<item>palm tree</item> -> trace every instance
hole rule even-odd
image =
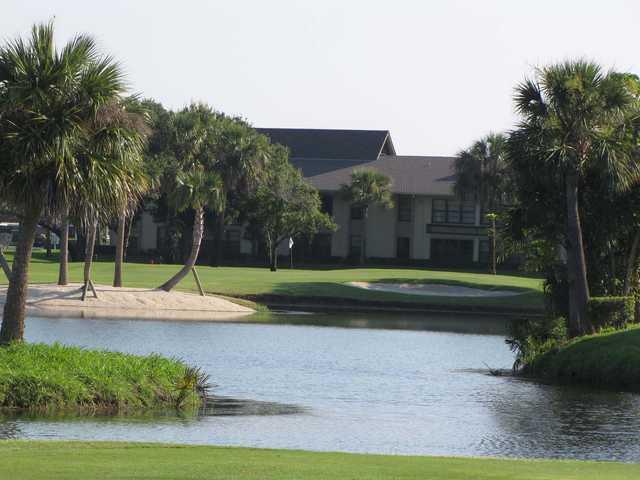
[[[223,183],[225,201],[226,200],[231,196],[252,191],[263,168],[268,161],[270,142],[264,135],[259,134],[245,122],[240,119],[221,116],[216,148],[217,155],[210,167],[220,175]],[[215,249],[212,265],[218,265],[221,257],[222,249],[222,236],[224,231],[226,218],[226,201],[224,202],[217,216],[217,221]]]
[[[574,336],[592,331],[593,327],[586,314],[589,291],[579,205],[579,188],[588,169],[598,169],[610,178],[613,185],[622,191],[638,180],[639,169],[625,140],[629,116],[636,110],[636,102],[619,75],[612,73],[604,73],[597,64],[581,60],[558,64],[538,70],[535,80],[527,80],[517,87],[514,101],[522,120],[509,139],[514,151],[524,152],[540,161],[540,168],[554,172],[556,178],[561,180],[566,202],[566,243],[569,292],[569,334]]]
[[[469,148],[458,153],[456,157],[454,166],[456,178],[454,189],[456,194],[461,197],[472,193],[478,200],[482,202],[488,212],[496,212],[503,202],[505,195],[510,189],[509,167],[507,161],[507,136],[503,134],[496,134],[492,133],[477,141]]]
[[[470,194],[481,203],[491,226],[489,230],[490,244],[490,259],[489,272],[496,275],[497,254],[496,249],[496,224],[497,214],[502,207],[511,190],[510,173],[509,165],[507,161],[507,136],[502,134],[490,134],[477,141],[469,148],[458,153],[454,165],[456,180],[454,191],[461,199]]]
[[[0,334],[0,343],[23,339],[29,265],[38,221],[43,213],[54,214],[60,212],[74,200],[83,198],[89,184],[104,197],[117,195],[116,190],[108,191],[112,186],[113,171],[108,160],[101,158],[86,162],[78,154],[88,136],[87,126],[95,117],[100,108],[120,95],[125,88],[120,68],[111,58],[100,56],[93,40],[85,35],[76,36],[60,52],[55,49],[53,24],[34,26],[28,40],[18,39],[7,43],[0,50],[0,194],[17,209],[21,218],[21,235],[17,244],[12,277],[9,284]]]
[[[222,203],[223,187],[221,178],[217,173],[205,170],[204,166],[196,165],[190,171],[178,173],[176,187],[172,196],[172,201],[179,212],[189,209],[194,209],[194,216],[191,251],[182,268],[173,276],[158,288],[167,291],[172,290],[189,272],[193,272],[201,294],[204,294],[195,270],[195,266],[198,256],[204,231],[204,212],[206,207],[217,209]]]
[[[393,208],[391,188],[391,179],[383,173],[374,170],[366,169],[359,169],[352,172],[350,185],[341,185],[341,196],[354,207],[362,209],[362,227],[360,253],[360,259],[363,264],[366,259],[366,236],[368,213],[369,207],[373,205],[377,205],[387,208]]]

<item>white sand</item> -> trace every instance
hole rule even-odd
[[[473,297],[477,298],[490,297],[505,297],[519,295],[525,292],[506,290],[485,290],[476,288],[439,284],[419,284],[397,283],[380,283],[358,282],[349,282],[348,285],[369,290],[400,293],[428,296],[463,297]]]
[[[169,292],[153,289],[133,288],[128,287],[118,288],[102,285],[96,285],[98,296],[97,300],[89,290],[85,301],[81,301],[80,284],[71,284],[67,286],[60,286],[49,284],[30,285],[28,292],[27,309],[28,315],[41,316],[103,318],[125,318],[222,321],[236,319],[251,314],[254,310],[215,296],[203,296],[175,291]],[[4,304],[6,297],[6,287],[1,287],[0,292],[0,303]]]

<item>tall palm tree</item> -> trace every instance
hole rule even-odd
[[[217,155],[210,167],[220,175],[223,183],[225,201],[231,196],[240,193],[246,193],[254,189],[261,172],[268,161],[270,145],[268,138],[257,132],[241,119],[221,116],[217,140],[215,148]],[[226,202],[221,207],[217,219],[215,250],[212,265],[218,265],[222,254],[222,236],[224,231],[226,219]]]
[[[456,180],[454,188],[457,195],[461,197],[467,194],[474,194],[478,200],[482,202],[488,212],[495,212],[504,200],[505,195],[509,190],[509,167],[507,161],[507,135],[491,133],[485,137],[477,141],[469,148],[461,151],[456,157],[454,165]]]
[[[120,95],[125,88],[120,68],[111,58],[100,55],[93,40],[85,35],[76,36],[61,50],[55,49],[53,24],[34,25],[30,38],[13,40],[0,47],[0,195],[15,207],[21,218],[21,235],[16,247],[12,277],[9,283],[0,335],[0,343],[23,340],[29,266],[38,220],[43,213],[58,214],[75,199],[90,198],[85,195],[89,185],[103,197],[117,197],[117,191],[112,188],[114,169],[107,158],[84,159],[78,154],[84,147],[89,133],[87,126],[95,117],[99,109]]]
[[[598,169],[610,178],[613,185],[620,190],[627,188],[638,180],[638,168],[626,141],[629,116],[635,115],[636,103],[625,84],[617,74],[604,72],[597,64],[582,60],[562,63],[539,69],[534,80],[527,80],[518,86],[514,97],[516,108],[522,119],[510,138],[514,151],[524,152],[539,160],[541,169],[551,170],[562,183],[566,202],[566,242],[569,289],[569,334],[574,336],[592,331],[593,327],[586,314],[589,291],[579,205],[579,189],[587,169]]]
[[[366,251],[366,239],[367,223],[369,207],[373,205],[377,205],[386,208],[393,208],[393,203],[391,189],[391,179],[384,174],[375,170],[367,169],[357,169],[352,172],[350,184],[341,186],[341,196],[354,207],[362,209],[362,226],[360,252],[360,259],[363,264],[366,260],[367,256]]]
[[[205,208],[217,209],[222,204],[223,186],[221,178],[217,173],[206,170],[202,165],[197,165],[187,172],[179,172],[177,176],[177,184],[172,196],[172,201],[179,212],[189,209],[194,209],[194,216],[191,251],[182,268],[173,276],[158,288],[169,292],[186,276],[191,272],[195,272],[194,268],[197,260],[204,231],[204,216]]]

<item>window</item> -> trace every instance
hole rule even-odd
[[[432,205],[432,223],[466,224],[475,225],[475,202],[467,200],[463,201],[455,200],[448,200],[434,199]]]
[[[479,243],[479,262],[484,263],[489,263],[490,259],[490,244],[489,240],[481,240]]]
[[[353,220],[362,220],[364,217],[364,208],[359,206],[353,206],[351,207],[351,211],[350,218]]]
[[[406,195],[402,195],[398,197],[398,222],[412,222],[412,198]]]
[[[447,239],[431,239],[431,259],[434,264],[451,265],[462,265],[472,263],[473,257],[473,240]]]
[[[360,257],[361,253],[361,236],[359,235],[351,235],[350,240],[350,256],[353,257]]]
[[[434,199],[433,202],[432,219],[432,223],[447,223],[447,206],[445,200],[438,200]]]
[[[314,258],[327,258],[331,256],[331,234],[318,234],[314,236],[312,243],[312,254]]]
[[[397,258],[402,259],[410,259],[410,237],[397,237]]]
[[[329,195],[322,195],[321,198],[321,211],[331,216],[333,215],[333,197]]]

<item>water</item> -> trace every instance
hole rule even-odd
[[[486,366],[509,369],[514,358],[504,343],[504,321],[469,317],[419,317],[403,315],[283,315],[272,318],[268,324],[68,319],[28,319],[26,337],[31,342],[63,342],[91,348],[104,348],[140,354],[158,353],[180,357],[189,363],[203,367],[217,386],[215,395],[298,406],[299,410],[280,415],[261,415],[249,409],[248,414],[188,417],[170,415],[138,417],[27,417],[0,418],[0,438],[111,440],[149,441],[375,453],[566,458],[640,461],[640,395],[557,387],[486,374]]]

